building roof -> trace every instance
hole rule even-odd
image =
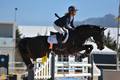
[[[50,35],[50,31],[52,31],[56,32],[54,28],[51,26],[18,26],[18,27],[20,31],[21,34],[22,32],[22,37],[33,37],[39,35]]]

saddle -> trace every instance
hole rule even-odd
[[[57,36],[62,35],[58,32],[50,32],[50,35],[56,35],[56,38],[60,38]],[[62,41],[66,38],[67,34],[66,32],[65,35],[62,36]]]
[[[53,44],[58,44],[58,41],[57,41],[59,37],[57,37],[61,34],[57,32],[50,32],[50,36],[48,38],[48,43]],[[65,33],[62,38],[61,41],[62,39],[62,43],[66,43],[68,39],[68,36],[70,36],[66,33]]]
[[[59,34],[58,32],[54,32],[50,31],[50,35],[54,35]]]

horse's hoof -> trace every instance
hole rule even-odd
[[[82,62],[82,58],[80,57],[79,56],[76,60],[80,62]]]
[[[28,78],[26,77],[24,77],[23,80],[28,80]]]
[[[85,58],[89,56],[88,54],[82,54],[81,53],[80,58]]]

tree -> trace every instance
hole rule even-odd
[[[17,46],[21,38],[21,34],[22,35],[17,27],[16,32],[16,48],[15,57],[15,61],[22,61],[22,58],[21,57]]]
[[[16,32],[16,43],[17,45],[20,39],[21,39],[21,35],[22,35],[17,27]]]
[[[113,39],[110,35],[110,30],[105,37],[105,45],[109,48],[113,50],[116,50],[117,46],[116,40]]]

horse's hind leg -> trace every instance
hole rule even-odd
[[[23,39],[19,42],[18,47],[19,51],[23,60],[27,67],[28,75],[28,80],[34,80],[34,73],[33,69],[34,65],[32,63],[30,59],[28,48],[28,46],[26,45],[28,45],[26,40],[24,39]]]
[[[29,56],[27,54],[23,54],[21,55],[23,60],[25,63],[27,67],[28,75],[28,80],[34,80],[34,69],[33,71],[34,64],[32,64],[32,63]]]
[[[23,60],[27,67],[28,74],[28,78],[27,76],[28,80],[34,80],[34,72],[33,68],[34,66],[31,61],[30,59],[30,55],[29,57],[28,53],[24,53],[27,52],[27,51],[20,49],[20,53]],[[23,51],[24,51],[24,52],[23,53]]]
[[[23,39],[19,42],[18,47],[19,51],[24,63],[25,63],[27,67],[31,65],[29,64],[33,64],[32,63],[30,59],[30,56],[27,54],[29,53],[27,44],[26,40]]]
[[[21,54],[21,56],[23,60],[27,67],[28,68],[33,68],[34,67],[31,61],[29,56],[26,54]]]
[[[28,69],[28,80],[34,80],[34,69],[30,69],[29,71]]]

